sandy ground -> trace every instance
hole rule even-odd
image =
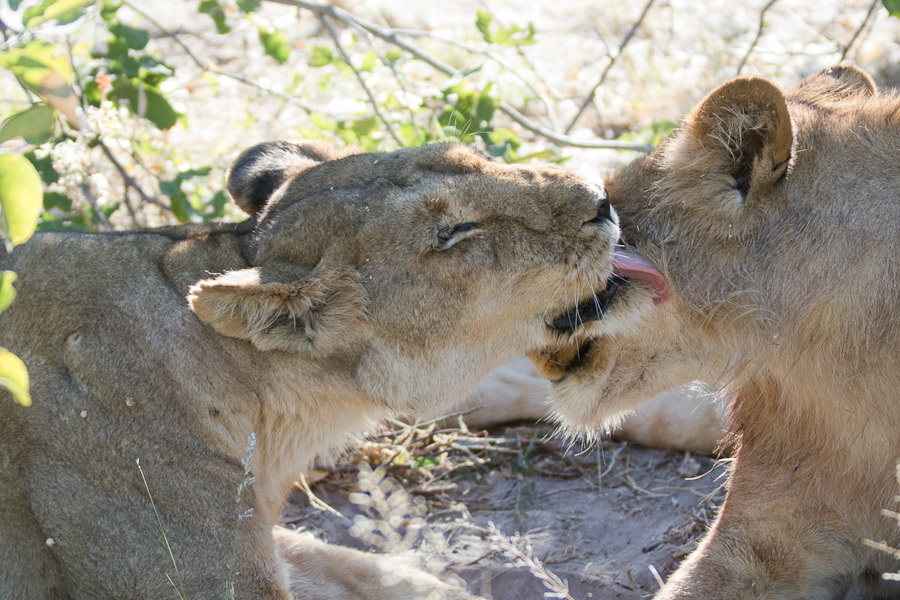
[[[425,537],[415,552],[400,553],[436,570],[462,577],[471,591],[496,600],[538,598],[548,590],[536,568],[516,567],[508,544],[539,559],[545,568],[565,582],[572,598],[633,599],[649,597],[659,587],[653,572],[664,578],[692,548],[722,500],[726,466],[709,458],[681,452],[648,449],[614,441],[586,450],[578,446],[568,447],[551,436],[548,426],[522,425],[515,428],[500,428],[489,432],[494,440],[477,453],[486,459],[485,465],[454,470],[435,484],[413,486],[410,468],[394,467],[388,473],[414,492],[425,492],[428,526],[444,538],[445,547]],[[366,543],[351,534],[354,520],[382,517],[350,494],[359,490],[355,472],[331,473],[310,487],[317,498],[339,511],[346,519],[312,506],[306,492],[295,491],[284,513],[284,523],[309,530],[332,542],[376,550],[385,545]],[[508,540],[505,546],[488,528],[492,522]],[[353,460],[337,465],[350,470]],[[528,455],[528,467],[522,466],[522,455]],[[452,455],[445,464],[452,467]]]

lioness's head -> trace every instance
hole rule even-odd
[[[641,314],[641,323],[627,330],[599,322],[590,329],[595,336],[590,343],[550,348],[532,356],[545,374],[556,381],[553,403],[563,422],[575,430],[601,428],[612,419],[666,389],[698,379],[724,384],[741,373],[803,374],[802,364],[852,365],[870,355],[871,345],[893,340],[898,307],[896,249],[900,243],[900,179],[897,168],[900,139],[896,122],[900,101],[896,96],[879,97],[871,78],[855,67],[843,65],[812,75],[786,95],[768,79],[741,76],[718,87],[687,115],[681,127],[653,152],[617,172],[606,182],[610,200],[620,216],[625,249],[647,260],[639,266],[650,284],[626,285],[612,298],[607,317]],[[654,306],[665,288],[672,300]]]
[[[489,370],[523,351],[561,339],[553,320],[602,291],[612,270],[612,248],[620,233],[603,188],[556,166],[511,166],[495,162],[460,144],[444,144],[377,154],[339,153],[320,144],[265,143],[243,152],[230,171],[228,188],[236,203],[254,217],[247,254],[251,268],[225,273],[192,286],[189,301],[195,314],[223,335],[250,341],[260,352],[287,354],[331,372],[342,372],[368,397],[398,411],[446,410],[448,400],[459,398]]]

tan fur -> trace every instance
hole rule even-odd
[[[738,444],[727,498],[711,531],[656,596],[662,599],[740,600],[745,599],[839,599],[857,580],[898,567],[887,555],[867,548],[864,539],[900,542],[896,523],[881,514],[898,491],[894,468],[900,456],[900,288],[897,283],[900,270],[900,96],[877,94],[869,76],[846,64],[811,76],[787,96],[763,78],[739,78],[717,88],[687,116],[682,127],[654,152],[619,171],[608,182],[609,197],[620,214],[626,245],[661,268],[670,283],[672,301],[653,308],[649,291],[637,284],[615,299],[608,316],[640,312],[646,319],[628,333],[598,337],[577,361],[565,347],[533,355],[542,364],[558,360],[544,369],[555,378],[554,405],[565,426],[575,433],[600,427],[622,410],[635,407],[662,389],[697,378],[732,391],[731,428]],[[898,597],[900,588],[889,583],[870,597]],[[603,335],[603,320],[593,333]]]
[[[225,597],[226,581],[233,578],[236,598],[347,600],[368,599],[470,598],[468,594],[386,558],[324,544],[274,526],[293,482],[316,457],[340,450],[351,437],[388,415],[435,416],[448,413],[485,373],[526,350],[558,340],[546,320],[589,298],[608,279],[618,227],[609,218],[592,222],[606,202],[599,187],[553,166],[506,166],[459,145],[438,145],[383,154],[348,155],[314,144],[271,143],[254,147],[239,157],[229,175],[229,191],[252,218],[240,224],[195,225],[121,234],[44,233],[0,259],[0,267],[19,273],[17,301],[0,318],[0,344],[22,356],[31,374],[33,406],[25,409],[0,392],[0,598],[37,599],[174,598],[176,575],[151,500],[151,495],[189,599]]]
[[[700,386],[689,385],[663,392],[623,417],[614,428],[610,422],[610,432],[615,439],[638,443],[647,447],[679,450],[710,455],[720,452],[723,432],[725,403],[723,398]],[[548,421],[552,413],[549,401],[551,384],[524,355],[493,371],[482,380],[460,407],[460,411],[468,411],[464,418],[469,428],[485,428],[515,421]]]

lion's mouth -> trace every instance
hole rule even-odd
[[[585,323],[600,320],[609,309],[620,292],[628,287],[633,280],[645,283],[654,293],[653,302],[658,305],[667,301],[670,295],[667,283],[663,274],[645,259],[617,249],[613,257],[613,273],[607,281],[605,288],[556,317],[551,324],[552,329],[562,332],[571,333]]]

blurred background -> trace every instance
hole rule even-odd
[[[812,71],[849,59],[869,71],[882,87],[892,87],[900,75],[900,20],[890,16],[893,0],[774,0],[744,2],[667,0],[541,2],[516,0],[342,0],[329,5],[290,0],[1,0],[0,13],[0,150],[23,153],[37,166],[46,187],[40,228],[109,229],[237,216],[223,193],[223,173],[240,150],[261,140],[319,138],[372,151],[448,139],[463,139],[506,161],[551,160],[597,176],[658,142],[690,107],[717,84],[739,74],[760,74],[787,88]]]

